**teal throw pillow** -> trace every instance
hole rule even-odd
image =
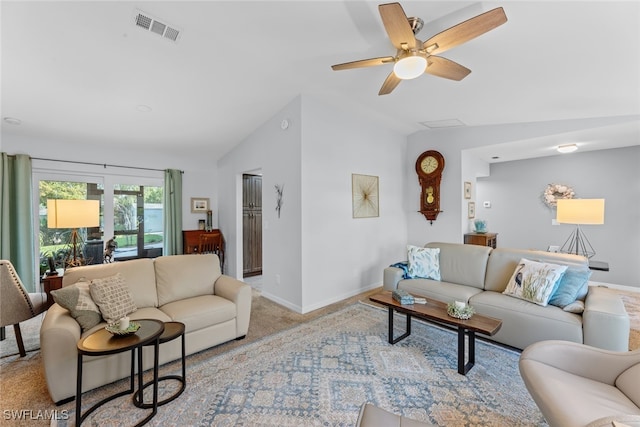
[[[542,306],[546,306],[555,287],[557,282],[561,279],[568,266],[555,264],[537,262],[522,258],[518,264],[503,294],[529,301]]]
[[[549,304],[563,308],[568,305],[574,302],[583,286],[587,285],[592,273],[591,270],[584,268],[568,268],[561,279],[557,288],[550,298]]]
[[[80,281],[76,283],[51,292],[55,302],[69,311],[71,316],[78,322],[83,332],[88,330],[100,323],[102,321],[102,317],[98,307],[90,295],[89,283],[85,281]]]
[[[440,281],[441,279],[439,264],[439,248],[427,248],[408,245],[407,247],[408,263],[408,274],[409,278],[425,278]]]

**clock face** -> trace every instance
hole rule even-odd
[[[420,166],[421,168],[425,173],[429,174],[436,170],[438,166],[438,161],[435,157],[431,156],[426,156],[422,161]]]

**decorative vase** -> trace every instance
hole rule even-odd
[[[486,233],[487,231],[486,222],[485,220],[477,219],[474,222],[474,226],[476,234],[477,233]]]

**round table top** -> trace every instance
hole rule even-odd
[[[103,328],[78,341],[77,347],[79,352],[86,355],[105,355],[123,352],[135,348],[148,344],[158,338],[164,332],[164,322],[153,319],[137,319],[134,321],[140,324],[140,329],[131,335],[123,336],[114,335]]]
[[[161,344],[172,340],[184,334],[185,330],[185,325],[180,322],[169,321],[164,323],[164,330],[159,340]]]

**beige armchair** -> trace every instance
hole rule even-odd
[[[4,333],[4,326],[13,325],[20,356],[24,357],[26,353],[24,346],[20,329],[19,323],[34,317],[46,310],[46,303],[47,299],[45,293],[28,293],[24,287],[13,266],[9,260],[0,260],[0,326]]]
[[[614,421],[621,424],[616,425],[640,426],[640,350],[628,352],[614,352],[576,343],[564,341],[541,341],[529,346],[522,352],[519,362],[520,373],[529,392],[550,426],[555,427],[587,426],[591,427],[612,426]]]

